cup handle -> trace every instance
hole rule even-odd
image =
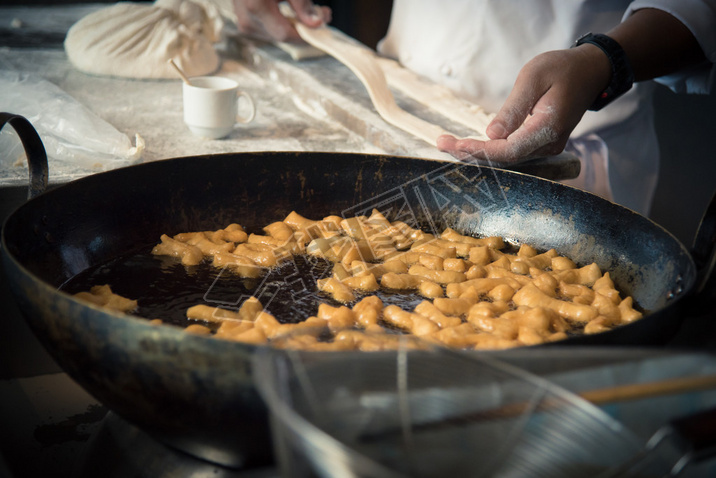
[[[242,117],[237,114],[236,119],[237,123],[245,124],[250,122],[254,119],[256,111],[254,102],[252,98],[248,93],[241,91],[237,92],[237,104],[241,99],[242,97],[247,100],[250,108],[250,114],[246,117]],[[237,109],[238,111],[238,104]]]

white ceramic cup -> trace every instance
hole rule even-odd
[[[252,97],[239,89],[239,83],[229,78],[214,76],[203,76],[189,79],[190,84],[183,83],[183,100],[184,122],[192,133],[204,138],[217,139],[228,136],[237,124],[243,124],[251,122],[255,116],[255,107]],[[239,116],[239,104],[242,100],[246,102],[248,111],[247,116]]]

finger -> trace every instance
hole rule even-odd
[[[436,143],[437,147],[440,151],[445,152],[450,154],[457,159],[464,161],[471,159],[471,154],[456,148],[456,144],[460,141],[455,137],[451,135],[446,134],[438,137]]]
[[[509,151],[514,157],[523,158],[533,158],[537,152],[557,142],[558,138],[558,134],[555,128],[555,124],[556,114],[554,108],[549,107],[534,112],[514,133],[507,138],[507,142],[510,146]]]
[[[324,24],[330,24],[332,20],[332,11],[330,7],[325,6],[321,6],[320,11],[323,21]]]
[[[448,152],[456,149],[455,144],[458,140],[454,135],[445,134],[438,137],[436,141],[437,148],[442,151]]]
[[[286,18],[280,10],[277,2],[269,1],[271,2],[262,2],[263,10],[260,15],[266,30],[271,37],[279,41],[300,41],[300,37],[294,26],[290,19]]]
[[[520,73],[510,93],[495,117],[488,126],[486,130],[487,136],[491,139],[505,139],[519,128],[529,115],[537,101],[541,98],[545,91],[539,83],[529,79],[529,75],[524,68]]]
[[[468,138],[455,141],[445,145],[450,148],[450,153],[457,157],[455,153],[461,152],[477,159],[498,163],[509,163],[559,153],[564,147],[555,126],[556,118],[553,108],[543,108],[535,107],[534,114],[506,139],[498,139],[483,141]]]
[[[240,32],[247,36],[265,41],[296,41],[301,39],[290,21],[279,10],[278,3],[272,0],[268,1],[264,0],[250,0],[242,1],[236,0],[234,3],[234,8],[237,18],[237,26]]]
[[[289,2],[296,14],[297,19],[306,26],[314,28],[320,26],[330,20],[330,14],[328,18],[324,18],[331,9],[321,8],[313,4],[312,0],[289,0]]]
[[[484,141],[467,138],[459,140],[454,144],[455,152],[450,154],[460,159],[468,157],[480,160],[498,163],[506,163],[514,161],[514,156],[511,151],[511,146],[506,139],[500,139]]]

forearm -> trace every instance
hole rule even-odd
[[[648,80],[673,73],[683,68],[703,62],[706,58],[696,39],[688,28],[672,15],[661,10],[650,8],[645,8],[636,11],[621,23],[606,34],[618,42],[625,51],[633,70],[636,81]]]

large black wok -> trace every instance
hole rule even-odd
[[[39,194],[10,215],[2,230],[2,259],[19,306],[37,337],[66,372],[107,407],[171,445],[215,462],[235,466],[259,465],[271,460],[266,410],[253,385],[250,362],[253,346],[187,334],[177,327],[150,325],[146,320],[96,308],[57,289],[81,271],[118,256],[135,247],[156,243],[162,233],[216,229],[237,221],[251,230],[285,217],[293,209],[312,219],[331,214],[357,215],[374,207],[438,232],[448,225],[466,234],[497,235],[542,248],[552,248],[582,264],[594,262],[610,272],[618,287],[648,313],[644,319],[603,334],[570,338],[564,344],[603,344],[636,345],[664,343],[676,330],[702,280],[698,275],[709,267],[697,265],[688,250],[664,229],[634,212],[577,189],[522,174],[470,165],[360,154],[310,153],[245,153],[180,158],[143,164],[87,177]],[[2,125],[9,120],[19,132],[33,164],[47,163],[41,143],[24,119],[3,114]],[[713,230],[699,241],[707,246],[697,255],[704,264],[712,260]],[[42,169],[34,181],[42,188]],[[708,223],[713,224],[713,206]]]

